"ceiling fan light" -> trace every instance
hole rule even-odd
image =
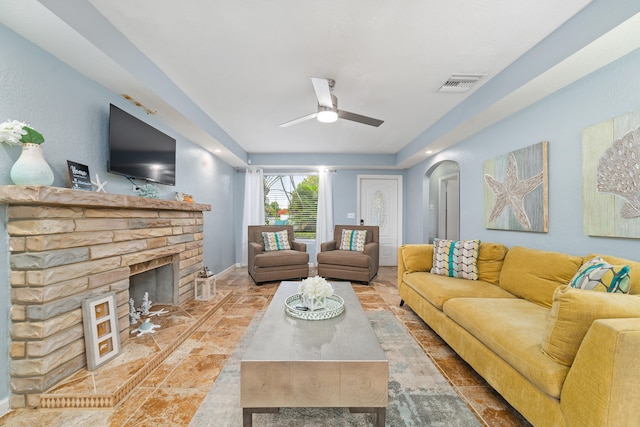
[[[338,120],[338,116],[337,112],[331,109],[325,109],[321,106],[317,114],[317,120],[323,123],[332,123]]]

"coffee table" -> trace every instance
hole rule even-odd
[[[285,300],[290,296],[298,293],[299,282],[282,282],[279,287],[263,317],[241,360],[241,405],[243,409],[243,426],[252,426],[252,414],[258,412],[278,412],[280,407],[345,407],[354,412],[372,412],[377,414],[377,426],[385,426],[388,398],[388,360],[349,282],[331,282],[336,294],[344,298],[345,310],[339,316],[324,320],[306,320],[290,317],[284,312]]]

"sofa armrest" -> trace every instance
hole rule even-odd
[[[403,280],[404,274],[407,270],[404,262],[403,253],[403,251],[404,245],[402,245],[398,247],[398,249],[397,274],[397,280],[398,288],[399,288]]]
[[[302,252],[306,252],[306,247],[307,247],[306,243],[293,240],[292,243],[291,248],[294,250]]]
[[[321,252],[323,252],[332,251],[337,249],[336,241],[329,241],[321,244]]]
[[[364,245],[364,254],[369,256],[371,259],[370,271],[374,271],[377,272],[379,268],[379,242],[371,242]]]
[[[602,319],[594,321],[582,342],[563,386],[560,399],[560,404],[567,426],[640,426],[640,412],[634,409],[640,405],[640,364],[637,359],[640,349],[640,318],[628,318],[626,319]]]
[[[254,256],[263,252],[265,252],[264,251],[263,247],[259,244],[255,242],[249,242],[248,244],[248,248],[249,254],[248,252],[249,257]]]
[[[264,252],[263,247],[259,243],[253,242],[248,242],[247,250],[248,252],[247,265],[249,273],[253,276],[253,274],[255,267],[255,256],[263,252]]]

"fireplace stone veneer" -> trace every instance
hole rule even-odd
[[[142,267],[165,263],[172,258],[178,281],[177,295],[179,304],[193,298],[195,278],[202,265],[203,212],[212,210],[209,205],[100,193],[86,192],[54,187],[34,186],[0,186],[0,204],[7,205],[5,223],[9,241],[9,282],[11,294],[10,325],[10,365],[11,407],[37,407],[41,393],[86,365],[81,306],[82,300],[115,291],[121,344],[125,346],[129,338],[129,277]]]

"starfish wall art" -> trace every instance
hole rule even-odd
[[[484,179],[484,205],[485,227],[491,229],[543,232],[548,232],[548,145],[546,141],[485,161],[483,165]]]

